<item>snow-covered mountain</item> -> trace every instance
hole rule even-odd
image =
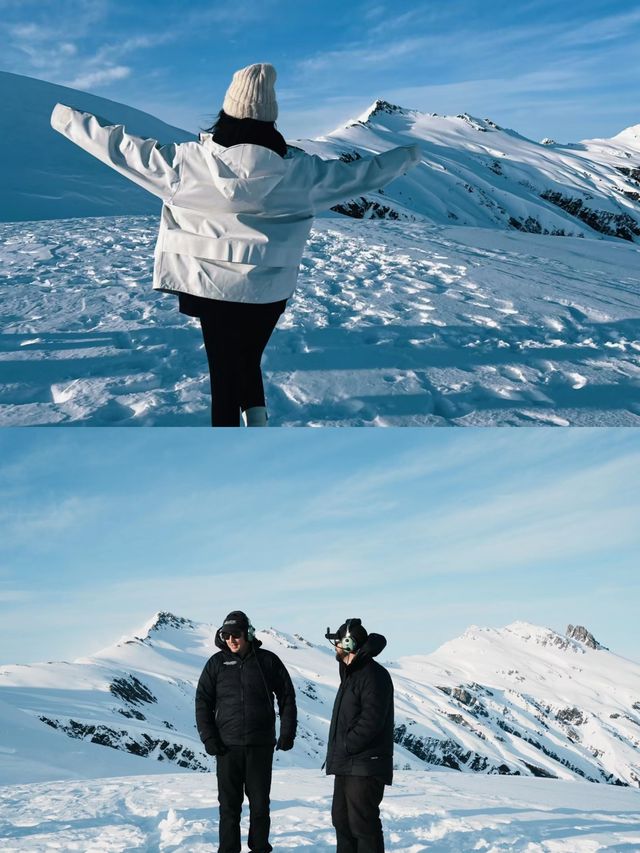
[[[388,664],[396,690],[396,766],[400,769],[422,770],[440,766],[468,772],[584,780],[620,785],[640,785],[640,666],[601,647],[584,628],[570,626],[566,635],[521,622],[502,629],[474,628],[430,654],[405,657]],[[204,663],[212,652],[215,626],[197,623],[166,613],[158,613],[141,631],[90,657],[73,661],[2,667],[0,671],[0,778],[49,778],[60,754],[58,778],[71,771],[69,753],[77,752],[76,775],[90,753],[91,776],[102,761],[111,773],[117,749],[127,761],[133,756],[153,759],[167,769],[209,770],[211,764],[199,742],[193,719],[194,688]],[[323,760],[331,711],[337,685],[337,665],[331,648],[269,628],[258,633],[265,647],[279,654],[292,675],[300,705],[298,737],[292,752],[275,754],[278,765],[319,768]],[[123,764],[120,772],[147,772],[148,761],[142,770]]]
[[[336,210],[351,216],[417,220],[443,224],[507,228],[536,233],[583,236],[594,232],[633,241],[640,237],[640,125],[628,128],[611,139],[597,139],[562,145],[549,140],[534,142],[487,119],[477,119],[468,115],[444,116],[423,113],[376,100],[359,118],[316,140],[294,140],[291,144],[326,158],[356,159],[399,145],[419,142],[425,155],[421,164],[376,193],[340,205]],[[0,154],[13,168],[8,170],[0,221],[30,220],[154,212],[160,207],[157,200],[65,140],[48,125],[53,104],[60,101],[126,125],[130,132],[165,142],[193,140],[194,135],[168,125],[139,110],[86,93],[7,72],[0,72],[0,95],[5,106],[0,121]]]
[[[150,115],[126,105],[70,88],[0,70],[0,160],[3,164],[3,189],[0,204],[0,221],[40,220],[92,216],[159,213],[161,205],[159,200],[66,140],[50,127],[50,116],[55,103],[61,102],[123,124],[134,134],[157,139],[163,143],[188,141],[195,138],[193,134],[169,125]]]
[[[535,233],[582,236],[595,232],[628,240],[640,238],[640,125],[628,128],[611,139],[596,139],[562,145],[549,140],[537,143],[488,119],[478,119],[469,115],[445,116],[422,113],[377,100],[358,119],[313,142],[300,142],[301,147],[325,157],[355,158],[397,145],[418,142],[424,151],[423,163],[376,195],[342,208],[353,215],[422,218],[440,224],[509,228]]]

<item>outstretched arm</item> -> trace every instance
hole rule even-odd
[[[330,208],[340,202],[382,187],[408,169],[420,162],[422,152],[418,145],[397,147],[370,158],[363,158],[347,162],[337,159],[323,160],[316,155],[312,156],[314,173],[311,199],[314,210],[322,210]]]
[[[166,201],[170,200],[179,184],[178,163],[179,145],[171,144],[161,146],[156,140],[142,138],[126,133],[123,125],[113,124],[103,118],[57,103],[51,115],[51,125],[56,130],[92,155],[148,191]]]

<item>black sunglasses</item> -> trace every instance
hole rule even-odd
[[[226,641],[231,638],[238,639],[242,638],[242,632],[234,632],[220,631],[220,636],[223,641]]]

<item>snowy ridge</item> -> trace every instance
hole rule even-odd
[[[295,140],[296,146],[326,158],[353,159],[378,153],[398,145],[420,143],[424,154],[421,164],[376,193],[343,203],[333,210],[359,218],[387,218],[517,230],[534,233],[582,236],[595,233],[637,242],[640,237],[640,124],[623,130],[611,139],[597,139],[563,145],[547,140],[539,144],[490,120],[476,118],[465,113],[455,116],[430,115],[377,99],[359,118],[316,140]],[[154,212],[159,202],[56,134],[49,125],[50,112],[57,100],[126,125],[129,132],[167,142],[194,140],[194,135],[169,126],[140,111],[89,94],[26,77],[0,71],[0,96],[7,107],[3,112],[0,141],[19,178],[5,195],[0,221],[9,221]]]
[[[570,638],[545,628],[517,622],[502,629],[472,627],[431,654],[404,657],[388,665],[396,690],[396,768],[422,770],[439,766],[461,771],[590,781],[618,785],[640,785],[640,666],[591,643],[597,641],[578,625]],[[205,661],[212,654],[215,626],[192,622],[169,613],[158,613],[147,623],[145,630],[89,657],[75,661],[0,668],[0,756],[7,751],[16,754],[7,772],[19,782],[21,759],[27,760],[29,779],[49,778],[57,751],[64,756],[72,749],[69,739],[92,751],[92,760],[99,769],[105,756],[112,771],[115,751],[160,762],[168,768],[204,771],[212,766],[199,741],[193,719],[194,688]],[[337,685],[337,667],[331,647],[314,644],[303,637],[269,628],[257,633],[266,648],[278,653],[293,677],[300,709],[298,737],[293,751],[276,755],[277,765],[319,768],[324,758],[330,716]],[[16,721],[22,720],[41,737],[49,737],[47,765],[39,769],[28,738],[17,738]],[[59,772],[64,775],[69,762],[61,761]]]
[[[464,113],[453,117],[422,113],[377,99],[358,119],[316,141],[299,140],[296,145],[327,158],[353,159],[398,145],[419,142],[425,155],[420,165],[376,194],[335,208],[345,214],[366,217],[425,219],[433,223],[505,228],[541,234],[584,236],[594,232],[636,242],[640,236],[640,179],[637,128],[628,128],[609,140],[589,140],[575,144],[560,145],[548,139],[538,144],[487,119],[480,119]]]

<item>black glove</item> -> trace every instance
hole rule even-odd
[[[277,741],[276,746],[276,750],[287,751],[292,750],[294,743],[293,739],[288,738],[284,738],[280,736]]]
[[[210,738],[205,741],[204,745],[206,753],[212,756],[219,756],[224,755],[228,751],[226,746],[225,746],[219,741],[215,738]]]

